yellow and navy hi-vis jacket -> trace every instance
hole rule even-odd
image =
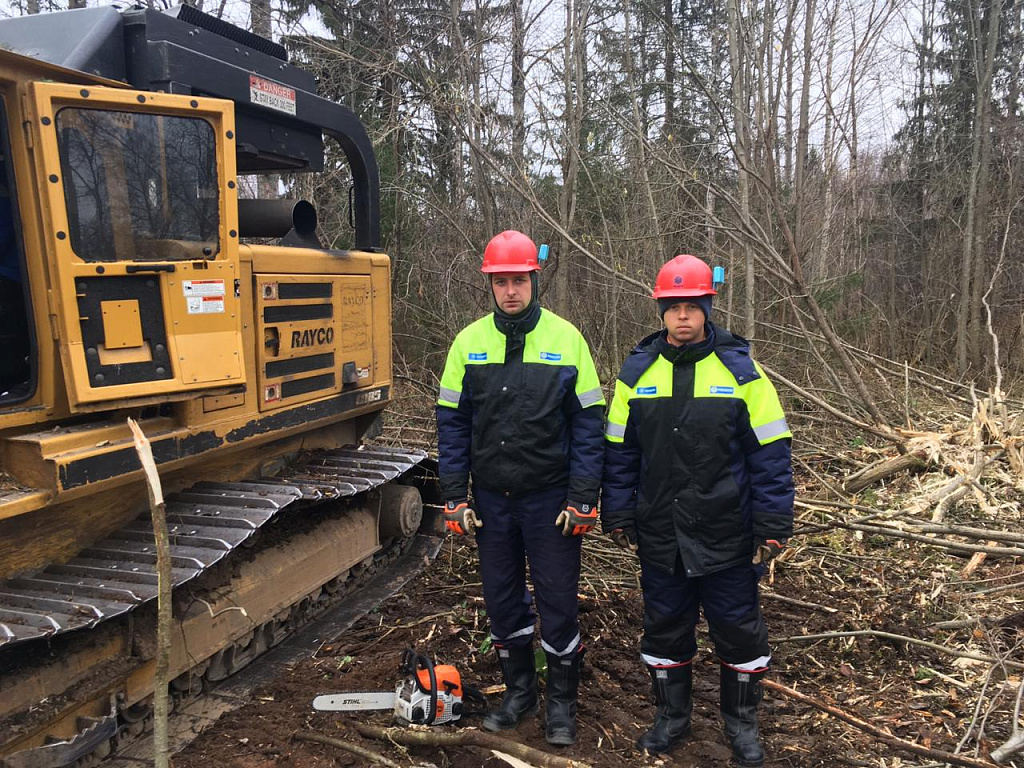
[[[567,484],[567,498],[582,503],[597,504],[603,460],[603,395],[588,345],[578,329],[557,315],[542,309],[534,327],[525,334],[507,334],[499,328],[493,313],[474,322],[457,335],[448,354],[437,405],[440,481],[444,500],[466,498],[470,473],[476,486],[514,497]]]
[[[751,561],[754,536],[770,539],[787,539],[792,533],[794,491],[791,467],[791,434],[774,387],[749,354],[749,342],[707,322],[707,341],[675,348],[665,340],[665,331],[646,337],[625,361],[617,380],[605,432],[606,453],[601,503],[602,526],[605,531],[635,525],[641,559],[674,574],[678,553],[688,576],[698,576]]]

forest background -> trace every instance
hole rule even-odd
[[[1021,133],[1022,4],[1013,0],[646,0],[254,0],[204,0],[198,6],[285,42],[296,62],[317,72],[322,93],[352,108],[370,129],[382,175],[384,245],[394,262],[396,353],[407,377],[431,390],[453,332],[490,306],[477,266],[484,243],[501,229],[520,228],[552,248],[542,279],[543,302],[584,329],[605,382],[611,379],[628,348],[658,322],[647,291],[660,264],[677,253],[693,253],[726,270],[727,282],[716,304],[717,320],[756,342],[757,357],[858,425],[887,429],[907,419],[910,378],[962,395],[958,382],[1012,391],[1024,364],[1024,276],[1019,247],[1022,226]],[[347,169],[335,149],[332,171],[316,179],[298,176],[259,185],[260,193],[312,198],[331,245],[347,245]],[[44,0],[16,0],[12,14],[56,10]]]

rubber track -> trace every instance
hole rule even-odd
[[[361,494],[403,475],[426,458],[425,452],[370,446],[324,452],[279,476],[252,482],[217,483],[204,481],[167,498],[166,511],[171,545],[173,587],[177,587],[196,578],[241,545],[251,545],[263,527],[273,522],[282,510],[301,510],[322,502]],[[0,583],[0,648],[43,639],[74,630],[86,628],[124,614],[156,597],[158,589],[152,523],[147,513],[66,563],[50,565],[34,574]]]

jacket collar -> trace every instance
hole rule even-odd
[[[526,309],[515,315],[509,315],[496,308],[494,312],[494,322],[499,331],[511,339],[523,338],[534,329],[539,321],[542,311],[539,303],[535,299]]]
[[[699,342],[676,346],[667,341],[667,331],[664,330],[657,334],[653,342],[654,349],[663,357],[674,365],[691,364],[697,362],[712,353],[715,349],[717,336],[715,327],[709,321],[705,325],[705,339]]]
[[[624,362],[619,377],[627,386],[634,386],[643,374],[654,362],[661,355],[674,364],[693,363],[714,352],[742,385],[761,377],[750,358],[750,343],[741,336],[707,322],[705,327],[707,337],[704,342],[679,348],[667,343],[665,330],[650,334],[639,342]],[[667,354],[662,355],[662,347],[668,347]]]

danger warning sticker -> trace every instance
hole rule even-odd
[[[187,308],[189,314],[223,313],[225,311],[224,296],[196,296],[187,299]]]
[[[256,104],[287,113],[291,115],[296,115],[296,94],[295,90],[282,84],[250,74],[250,97],[251,103]]]
[[[223,313],[225,309],[225,280],[187,280],[182,282],[183,290],[186,300],[188,314],[196,314]]]

